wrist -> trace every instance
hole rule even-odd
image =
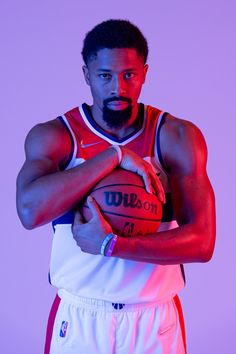
[[[103,242],[101,246],[100,253],[101,255],[109,257],[112,256],[113,250],[115,246],[117,239],[117,235],[113,234],[114,233],[109,233],[103,241]]]
[[[116,234],[113,234],[113,236],[110,241],[109,241],[105,250],[105,256],[110,257],[113,255],[114,248],[116,244],[118,237]]]
[[[118,159],[118,164],[119,166],[122,160],[123,154],[122,155],[122,150],[120,145],[111,145],[110,148],[116,151]]]

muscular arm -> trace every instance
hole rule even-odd
[[[207,262],[211,257],[213,252],[215,240],[215,209],[214,194],[206,172],[207,149],[204,139],[200,131],[194,126],[191,123],[171,118],[162,127],[161,139],[162,153],[170,174],[170,180],[172,197],[175,216],[179,225],[178,228],[143,237],[127,238],[119,237],[115,247],[113,255],[117,257],[160,264],[175,264],[191,262]]]
[[[58,217],[74,207],[92,188],[96,183],[118,166],[119,162],[117,151],[114,149],[107,149],[76,167],[65,171],[60,171],[60,166],[64,165],[70,155],[71,145],[68,134],[61,122],[56,119],[47,123],[34,127],[28,135],[25,144],[26,160],[17,178],[17,208],[19,216],[24,226],[29,229],[42,225]],[[143,177],[147,190],[155,189],[160,199],[164,201],[164,192],[160,182],[147,162],[142,159],[131,151],[124,149],[122,153],[121,167],[139,174]]]
[[[64,171],[60,171],[60,166],[67,161],[71,147],[69,136],[63,126],[57,119],[47,123],[38,125],[31,130],[26,139],[25,146],[26,159],[17,179],[17,208],[19,216],[24,226],[29,229],[33,228],[46,223],[65,213],[76,205],[100,179],[110,172],[117,166],[118,162],[117,154],[114,149],[108,149],[100,154],[82,164],[77,167]]]

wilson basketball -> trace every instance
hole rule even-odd
[[[130,236],[139,234],[143,235],[156,232],[158,230],[162,216],[162,206],[156,195],[148,193],[145,188],[143,180],[140,176],[132,172],[122,169],[117,169],[108,175],[97,184],[90,193],[91,196],[95,198],[100,207],[102,214],[112,227],[114,232],[122,236]],[[91,217],[91,213],[87,203],[83,203],[82,212],[86,221],[89,221]]]

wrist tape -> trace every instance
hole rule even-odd
[[[122,157],[122,151],[120,146],[118,145],[113,145],[109,148],[114,148],[116,151],[118,155],[119,165],[121,163]]]

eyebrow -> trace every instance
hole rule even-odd
[[[99,71],[106,72],[110,72],[113,70],[103,68],[99,68],[99,69],[96,70]],[[135,71],[138,69],[132,68],[128,68],[124,70],[121,72],[131,71]]]
[[[112,70],[101,68],[99,69],[97,69],[97,71],[110,72]]]

